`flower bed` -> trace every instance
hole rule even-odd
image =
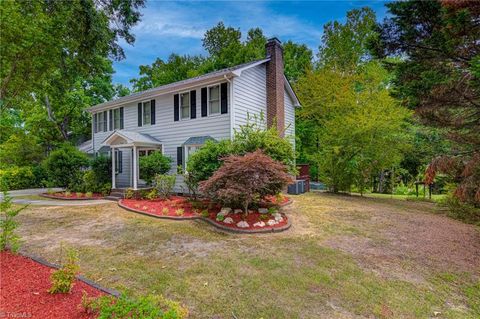
[[[65,192],[56,192],[54,193],[46,193],[40,194],[40,196],[48,198],[66,200],[89,200],[102,199],[104,198],[103,194],[99,193],[92,193],[92,196],[87,196],[86,193],[77,193],[73,192],[69,193]]]
[[[225,214],[219,213],[209,213],[208,217],[203,218],[211,224],[225,230],[243,233],[256,233],[282,231],[288,229],[291,225],[289,219],[285,214],[278,212],[272,214],[267,212],[261,213],[257,211],[250,211],[246,216],[244,213],[237,210],[237,214],[233,211]],[[218,215],[222,215],[220,219]]]
[[[122,199],[118,202],[121,207],[132,211],[157,217],[175,219],[190,219],[199,218],[201,210],[192,208],[192,205],[187,198],[178,196],[171,196],[168,200],[158,199],[151,200],[145,199]]]
[[[0,301],[2,313],[8,318],[41,318],[45,319],[52,318],[94,318],[94,316],[86,313],[77,306],[81,303],[82,293],[84,290],[90,297],[96,297],[105,294],[101,291],[77,279],[70,294],[51,294],[47,291],[50,287],[50,276],[53,269],[21,255],[15,255],[7,251],[4,251],[0,253],[1,264],[0,271],[1,284],[0,295]]]
[[[194,208],[192,203],[187,197],[175,196],[171,196],[168,200],[156,199],[152,200],[144,199],[121,199],[117,204],[121,207],[131,211],[160,218],[180,220],[191,219],[201,219],[217,227],[227,231],[251,233],[281,231],[290,228],[290,222],[287,216],[275,209],[259,208],[259,211],[251,211],[246,215],[240,210],[223,209],[218,205],[214,205],[208,209],[200,208]],[[282,206],[290,203],[290,199],[283,197],[279,205],[277,200],[274,202],[275,197],[265,199],[262,206],[272,207],[274,205],[278,205]],[[207,207],[210,202],[203,200],[202,206]],[[222,217],[217,217],[222,214]]]

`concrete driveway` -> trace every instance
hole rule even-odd
[[[44,199],[38,199],[16,198],[26,196],[39,195],[47,192],[48,188],[39,188],[35,189],[29,189],[8,191],[9,195],[13,198],[11,202],[18,204],[40,205],[43,206],[74,206],[95,205],[109,203],[112,201],[104,200],[66,200]],[[51,188],[51,190],[56,191],[61,191],[64,189],[58,188]],[[3,197],[3,193],[0,193],[0,199],[4,198]]]

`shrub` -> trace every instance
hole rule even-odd
[[[452,194],[447,195],[439,204],[448,208],[448,212],[447,215],[453,218],[461,220],[465,222],[473,224],[480,225],[480,208],[474,207],[473,205],[463,202],[457,197]]]
[[[167,215],[169,213],[169,209],[167,207],[163,207],[162,210],[162,214]]]
[[[226,158],[222,167],[210,178],[206,181],[200,183],[200,187],[201,191],[214,200],[227,206],[236,207],[243,207],[245,213],[248,213],[248,206],[257,198],[263,198],[267,195],[275,195],[283,189],[292,180],[287,172],[287,167],[283,164],[270,158],[261,151],[258,150],[252,153],[249,153],[243,156],[230,156]]]
[[[193,199],[196,200],[197,198],[197,194],[199,185],[199,181],[194,171],[188,171],[183,174],[184,179],[184,183],[185,183],[188,189],[189,194],[192,195]]]
[[[85,195],[85,197],[90,198],[94,197],[93,196],[93,193],[91,192],[86,192]]]
[[[158,193],[157,189],[154,188],[150,190],[145,196],[147,199],[152,200],[156,199],[158,197]]]
[[[235,131],[233,140],[223,140],[219,142],[207,141],[200,149],[190,156],[187,165],[187,172],[194,172],[193,180],[197,182],[204,181],[211,177],[221,166],[225,157],[231,155],[243,155],[260,149],[267,155],[273,159],[286,165],[291,173],[296,173],[295,160],[295,154],[291,143],[285,138],[280,137],[278,130],[274,127],[266,129],[263,129],[266,125],[261,117],[258,121],[256,118],[253,122],[249,121],[246,125],[241,126],[239,130]]]
[[[101,192],[103,196],[108,196],[110,194],[111,188],[111,184],[109,183],[105,183],[102,187]]]
[[[60,148],[52,152],[43,162],[49,180],[57,186],[64,187],[72,187],[72,185],[78,185],[83,183],[82,179],[83,175],[78,173],[88,166],[88,159],[86,155],[71,145],[65,144]]]
[[[91,170],[94,172],[96,183],[100,185],[104,185],[111,182],[112,174],[112,162],[110,157],[102,155],[99,155],[91,160],[90,163]]]
[[[209,140],[202,147],[189,157],[187,165],[187,171],[195,173],[195,177],[198,182],[206,180],[212,176],[214,172],[218,170],[222,163],[222,158],[223,158],[231,154],[231,140],[224,140],[217,142]]]
[[[0,188],[7,190],[23,189],[28,188],[35,187],[41,185],[36,185],[36,178],[33,172],[31,167],[27,166],[22,167],[12,167],[0,170]]]
[[[0,222],[0,250],[2,251],[8,248],[14,252],[18,251],[20,244],[20,236],[14,232],[18,226],[18,222],[14,218],[27,206],[19,207],[21,208],[12,209],[11,198],[6,191],[4,191],[2,200],[0,203],[0,211],[1,215]]]
[[[135,298],[123,293],[117,298],[107,295],[96,298],[88,297],[85,293],[82,297],[81,305],[84,309],[86,313],[90,314],[94,313],[98,315],[97,319],[107,319],[114,318],[118,319],[135,318],[148,318],[171,319],[185,319],[188,315],[188,310],[176,302],[166,299],[162,296],[158,295],[152,295],[142,296]]]
[[[125,193],[124,197],[126,198],[124,199],[133,199],[135,196],[135,192],[132,188],[128,188]]]
[[[76,274],[79,272],[78,259],[78,254],[75,250],[71,249],[67,249],[66,259],[66,263],[59,269],[52,273],[51,278],[51,287],[49,291],[51,294],[58,293],[69,293],[71,290],[74,284]]]
[[[172,192],[175,185],[176,180],[176,176],[174,175],[164,175],[158,174],[160,175],[156,175],[154,181],[155,187],[158,192],[159,196],[163,198],[168,198],[169,196]]]
[[[176,210],[175,213],[177,216],[183,216],[184,214],[184,209],[179,208],[179,209]]]
[[[167,173],[170,169],[172,160],[168,157],[164,156],[160,151],[156,151],[149,155],[141,157],[139,161],[140,171],[140,178],[144,180],[148,185],[151,185],[155,175],[159,174],[163,174]]]

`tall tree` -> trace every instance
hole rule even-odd
[[[408,107],[415,109],[416,113],[423,123],[444,130],[447,136],[453,143],[450,151],[440,155],[432,164],[429,170],[428,182],[432,181],[436,171],[449,172],[459,184],[456,194],[463,200],[480,206],[480,48],[478,42],[480,38],[480,3],[472,1],[400,1],[387,4],[391,16],[378,26],[379,36],[372,44],[373,50],[378,57],[400,56],[402,61],[389,65],[395,72],[395,93]]]
[[[312,50],[308,48],[305,44],[298,44],[293,42],[289,40],[283,44],[284,52],[284,60],[285,74],[288,80],[292,82],[297,82],[299,78],[303,76],[310,70],[314,67],[312,66],[313,56]]]
[[[324,27],[324,32],[322,38],[322,43],[319,48],[318,58],[320,67],[328,66],[343,71],[355,71],[357,66],[368,59],[368,54],[367,45],[372,37],[376,35],[374,29],[376,16],[374,12],[371,8],[365,7],[360,9],[355,9],[347,12],[347,21],[343,24],[338,21],[328,22]]]

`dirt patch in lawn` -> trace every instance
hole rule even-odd
[[[447,217],[430,213],[436,207],[432,204],[413,205],[407,202],[397,209],[396,206],[386,209],[384,200],[359,198],[353,195],[350,199],[353,210],[346,215],[347,208],[333,209],[330,214],[337,217],[345,223],[357,228],[361,234],[337,235],[327,239],[323,244],[329,247],[336,248],[351,254],[359,261],[363,268],[372,270],[385,277],[392,277],[409,281],[423,281],[422,273],[427,273],[433,269],[437,271],[473,272],[480,277],[480,233],[475,226],[462,223]],[[369,207],[368,212],[360,212],[356,207],[359,203]]]

